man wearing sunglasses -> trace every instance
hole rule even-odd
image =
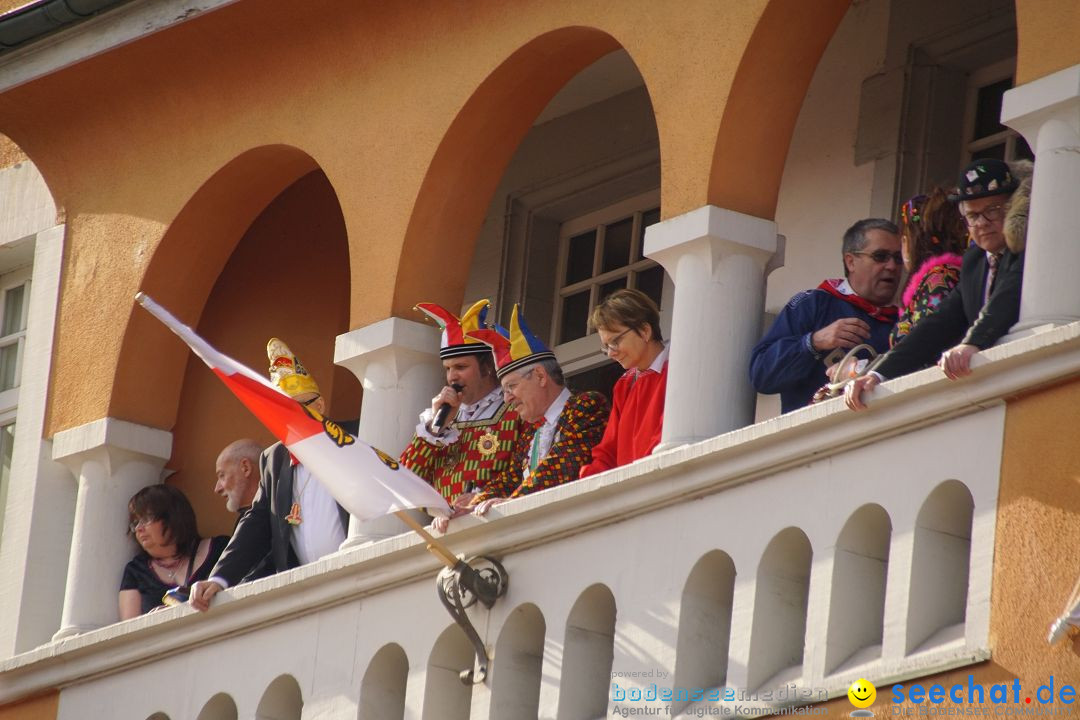
[[[808,406],[817,390],[828,382],[827,369],[843,358],[849,349],[865,343],[881,353],[888,349],[888,336],[897,319],[898,309],[893,303],[903,268],[898,228],[888,220],[872,218],[858,221],[845,232],[842,243],[845,278],[825,280],[817,288],[796,294],[781,311],[765,336],[753,349],[750,364],[751,381],[759,393],[780,394],[782,413]]]
[[[979,351],[993,346],[1018,319],[1023,271],[1023,252],[1013,254],[1006,246],[1004,227],[1010,200],[1020,181],[1016,169],[1000,159],[981,159],[971,163],[961,172],[956,193],[950,197],[957,202],[970,231],[972,244],[964,255],[958,284],[942,302],[937,311],[914,326],[911,332],[876,364],[872,372],[850,384],[845,390],[845,401],[852,410],[865,409],[863,394],[884,380],[904,375],[937,363],[951,380],[969,375],[972,356]],[[1030,174],[1030,167],[1023,167],[1023,174]]]

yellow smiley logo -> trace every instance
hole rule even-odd
[[[876,689],[874,685],[866,680],[861,678],[851,684],[848,690],[848,697],[851,703],[857,708],[866,708],[873,704],[876,698]]]

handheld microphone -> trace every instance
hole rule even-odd
[[[439,408],[431,424],[432,433],[437,436],[442,432],[452,408],[450,404],[444,402]],[[450,386],[454,391],[459,393],[464,389],[463,386],[457,383],[452,383]]]

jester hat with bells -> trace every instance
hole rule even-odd
[[[494,330],[479,330],[469,333],[469,337],[474,338],[491,347],[496,365],[496,374],[500,379],[505,375],[528,365],[555,358],[554,353],[538,338],[531,331],[519,311],[519,307],[515,303],[512,313],[508,336]]]
[[[484,329],[486,317],[490,304],[489,300],[483,299],[475,303],[459,318],[441,306],[433,303],[419,303],[413,308],[424,313],[436,322],[442,330],[440,346],[440,358],[444,359],[459,356],[489,352],[489,347],[482,342],[469,336],[471,332]]]
[[[267,344],[267,355],[270,362],[269,373],[271,382],[291,397],[296,397],[308,393],[321,394],[317,384],[300,361],[283,341],[277,338],[271,338]]]

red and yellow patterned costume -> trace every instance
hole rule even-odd
[[[510,469],[515,450],[523,436],[531,438],[532,428],[513,411],[507,410],[507,405],[500,402],[490,418],[451,423],[450,427],[458,432],[455,442],[434,444],[416,434],[399,459],[407,467],[430,483],[451,503],[461,494],[485,488],[492,478]]]
[[[526,424],[527,430],[519,437],[513,465],[497,475],[486,485],[474,502],[495,498],[515,498],[572,481],[577,479],[581,467],[590,461],[592,448],[599,443],[604,434],[610,407],[606,398],[599,393],[590,391],[571,395],[557,420],[557,435],[549,451],[537,465],[533,472],[523,479],[524,470],[528,467],[530,447],[537,424]]]

